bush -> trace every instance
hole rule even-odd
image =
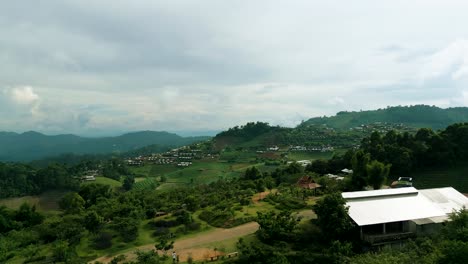
[[[100,232],[100,233],[96,235],[96,236],[93,240],[93,248],[98,250],[110,248],[112,245],[112,234],[111,234],[107,232]]]

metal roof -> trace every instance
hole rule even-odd
[[[468,207],[468,198],[461,194],[451,187],[445,188],[427,189],[419,191],[411,186],[406,188],[353,192],[346,192],[341,195],[347,200],[349,208],[348,214],[359,226],[394,222],[421,219],[430,218],[440,220],[446,218],[448,213],[450,213],[454,210],[460,210],[463,206]]]

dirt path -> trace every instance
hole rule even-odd
[[[189,238],[179,240],[174,243],[174,249],[180,257],[180,261],[185,262],[190,254],[194,260],[202,260],[207,258],[216,254],[213,250],[202,246],[209,243],[218,242],[234,238],[241,237],[251,234],[257,231],[259,226],[256,222],[251,222],[249,223],[228,229],[223,229],[219,228],[212,231]],[[121,253],[127,256],[127,261],[135,257],[132,251],[139,250],[148,250],[155,249],[154,246],[155,243],[134,248],[127,252]],[[114,256],[105,256],[94,260],[88,263],[94,263],[95,261],[99,261],[103,263],[107,263],[111,261]],[[221,252],[217,252],[218,256]]]

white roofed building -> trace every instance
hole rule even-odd
[[[386,189],[369,191],[347,192],[341,193],[348,207],[348,213],[352,220],[360,227],[362,239],[374,245],[385,244],[416,236],[422,234],[430,233],[439,228],[441,223],[449,219],[449,215],[455,210],[459,210],[464,207],[468,207],[468,198],[451,187],[419,190],[412,187],[407,188],[391,189]]]

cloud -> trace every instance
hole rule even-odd
[[[468,39],[459,39],[450,44],[446,47],[429,57],[421,72],[421,76],[422,82],[426,82],[435,79],[446,76],[450,77],[453,80],[459,80],[468,77]]]
[[[17,87],[13,88],[9,91],[9,95],[10,95],[12,100],[17,103],[20,104],[31,104],[38,101],[39,99],[39,95],[34,92],[32,87],[28,86],[25,86],[21,87]]]
[[[386,3],[364,0],[344,4],[338,1],[234,1],[173,1],[141,0],[130,1],[53,0],[45,2],[3,1],[0,6],[0,87],[5,87],[0,94],[0,111],[4,117],[0,122],[0,130],[39,130],[52,133],[73,133],[93,135],[143,129],[162,130],[204,130],[223,129],[250,121],[264,120],[272,123],[292,126],[309,117],[333,114],[341,110],[369,109],[398,104],[426,103],[444,106],[468,105],[463,95],[468,69],[466,24],[468,20],[464,11],[468,4],[451,1],[393,1]],[[433,19],[447,14],[451,19]]]

